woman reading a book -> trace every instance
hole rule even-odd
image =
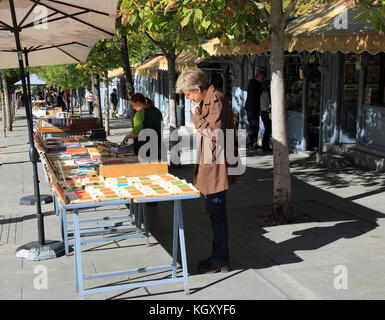
[[[161,123],[163,119],[160,111],[154,105],[151,99],[147,98],[143,94],[139,93],[135,93],[130,100],[130,102],[136,112],[133,119],[133,128],[132,133],[126,135],[121,144],[126,144],[129,139],[134,139],[134,153],[138,155],[140,147],[150,141],[150,139],[148,136],[145,141],[141,141],[138,139],[140,132],[144,129],[150,129],[154,130],[157,136],[158,152],[158,158],[160,157],[161,145]]]

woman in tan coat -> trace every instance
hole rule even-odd
[[[210,217],[213,234],[213,242],[212,253],[210,257],[199,262],[198,273],[211,273],[219,271],[225,272],[229,270],[228,228],[226,208],[226,193],[232,183],[235,183],[235,176],[228,175],[228,165],[226,157],[226,129],[234,129],[233,118],[233,113],[229,103],[226,98],[221,92],[217,91],[213,85],[209,86],[207,79],[203,71],[199,69],[186,69],[178,78],[176,88],[178,94],[181,93],[185,94],[186,98],[197,104],[191,109],[192,120],[197,130],[197,163],[194,169],[194,185],[204,196],[206,204],[206,209]]]

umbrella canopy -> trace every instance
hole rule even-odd
[[[85,62],[91,49],[92,49],[97,40],[88,40],[80,42],[81,41],[67,43],[46,45],[34,47],[27,49],[28,54],[29,66],[57,65],[64,64],[76,64]],[[0,50],[0,69],[11,68],[18,68],[19,66],[18,58],[15,50]]]
[[[15,0],[16,19],[20,32],[20,37],[21,47],[31,48],[31,47],[65,43],[69,43],[76,41],[98,40],[102,38],[113,37],[115,34],[115,24],[117,5],[117,0],[68,0],[64,1],[50,0]],[[2,0],[0,3],[0,31],[6,31],[12,29],[13,23],[10,13],[10,5],[8,0]],[[14,35],[10,32],[0,32],[0,50],[5,49],[16,49]]]
[[[30,77],[30,85],[33,86],[45,86],[46,84],[46,82],[40,79],[37,75],[33,74],[31,74]],[[20,86],[22,85],[22,81],[21,80],[13,84],[16,86]]]

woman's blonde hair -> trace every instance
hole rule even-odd
[[[177,94],[181,94],[187,91],[191,91],[194,90],[199,87],[203,90],[208,88],[209,84],[205,74],[201,69],[197,68],[191,68],[183,71],[178,78],[176,84],[176,92]]]

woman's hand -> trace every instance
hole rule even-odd
[[[125,136],[121,144],[122,145],[127,144],[128,140],[134,138],[132,136],[134,135],[131,134],[129,134]]]
[[[194,106],[193,108],[192,106],[191,112],[190,110],[191,115],[197,114],[201,114],[201,107],[199,106]]]

